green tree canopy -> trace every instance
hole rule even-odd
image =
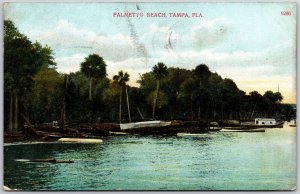
[[[25,35],[21,34],[15,26],[13,22],[9,20],[4,20],[4,74],[5,92],[10,96],[9,99],[10,106],[9,109],[9,131],[12,132],[13,128],[16,130],[19,128],[19,106],[22,101],[27,101],[25,99],[32,90],[34,82],[33,78],[35,74],[39,72],[42,67],[55,67],[55,64],[51,48],[46,45],[44,48],[39,42],[32,43]],[[14,120],[14,127],[12,124],[12,120]]]
[[[85,58],[84,62],[81,63],[81,70],[87,77],[92,78],[104,78],[106,75],[106,64],[103,59],[103,58],[96,54],[90,54],[92,55],[87,55],[89,56]]]

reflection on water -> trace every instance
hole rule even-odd
[[[25,190],[256,190],[285,190],[294,188],[296,180],[296,128],[286,127],[282,129],[269,129],[264,133],[226,133],[218,132],[197,137],[137,136],[112,136],[104,138],[104,144],[75,144],[69,143],[13,145],[4,146],[5,159],[4,164],[4,183],[10,187]],[[33,158],[52,158],[75,161],[75,163],[67,164],[27,163],[15,161],[17,159],[30,159]]]

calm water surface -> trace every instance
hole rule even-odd
[[[50,143],[46,144],[40,144],[4,145],[4,183],[12,188],[23,190],[288,190],[294,188],[296,181],[296,129],[286,126],[282,129],[267,129],[265,133],[244,133],[220,132],[209,134],[204,134],[199,137],[136,136],[132,135],[105,137],[103,144]],[[30,163],[15,161],[16,159],[51,158],[66,160],[72,159],[76,163],[66,164]]]

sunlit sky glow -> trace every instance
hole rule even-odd
[[[47,44],[53,49],[58,71],[67,73],[79,71],[81,63],[88,54],[96,53],[103,57],[107,65],[108,74],[110,78],[120,70],[126,71],[131,75],[130,85],[136,85],[140,74],[150,71],[157,62],[163,62],[169,67],[178,67],[193,69],[199,64],[206,63],[212,72],[216,72],[222,76],[233,79],[241,90],[248,92],[255,90],[263,94],[266,90],[277,91],[278,85],[286,103],[296,103],[296,5],[292,3],[234,3],[230,4],[216,3],[139,3],[140,12],[145,13],[143,18],[119,18],[113,17],[113,12],[137,12],[136,3],[52,3],[10,3],[5,5],[5,18],[12,20],[20,31],[32,40]],[[167,14],[173,12],[201,13],[204,17],[200,18],[149,18],[144,16],[148,12],[163,12]],[[281,11],[289,11],[292,16],[281,16]]]

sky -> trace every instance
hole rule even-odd
[[[262,94],[269,90],[277,93],[278,87],[284,98],[283,103],[296,103],[296,5],[292,3],[137,3],[7,3],[4,7],[4,17],[13,21],[20,32],[26,35],[30,40],[39,42],[52,48],[57,66],[57,70],[64,73],[75,72],[80,69],[80,63],[90,54],[99,54],[107,64],[107,71],[109,79],[121,70],[128,72],[130,76],[130,85],[139,86],[136,82],[143,73],[151,71],[153,66],[159,62],[163,62],[169,67],[177,67],[189,69],[193,69],[200,64],[206,64],[212,72],[216,72],[224,78],[229,78],[235,81],[239,88],[247,93],[256,90]],[[143,13],[143,17],[114,17],[114,13],[123,14],[127,13]],[[165,13],[166,17],[147,17],[147,13]],[[170,17],[170,13],[186,13],[191,17]],[[203,16],[201,17],[192,17],[193,12]],[[282,16],[282,12],[290,14]]]

